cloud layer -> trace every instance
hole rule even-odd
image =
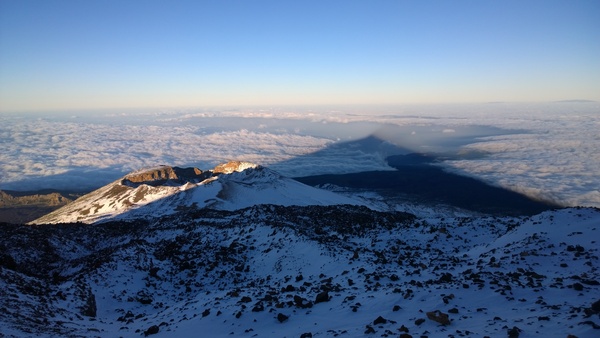
[[[476,177],[490,183],[522,192],[534,197],[572,205],[600,206],[600,106],[596,103],[553,103],[544,105],[520,105],[494,104],[465,106],[347,107],[339,109],[321,108],[311,110],[304,108],[205,110],[148,112],[133,112],[74,116],[8,115],[0,117],[0,189],[31,190],[46,188],[87,190],[107,183],[131,171],[159,164],[164,164],[210,168],[219,163],[234,159],[248,161],[270,166],[288,176],[298,176],[371,170],[388,170],[382,150],[356,147],[347,142],[374,134],[408,152],[434,152],[454,155],[441,164],[450,170]]]
[[[91,123],[52,121],[40,119],[33,121],[13,121],[4,119],[0,132],[0,139],[3,145],[3,151],[0,155],[1,171],[1,186],[5,189],[72,188],[68,174],[74,171],[77,176],[85,176],[85,188],[93,187],[115,179],[128,172],[157,164],[184,165],[194,165],[204,168],[235,159],[267,164],[315,151],[324,147],[332,141],[327,139],[288,134],[280,135],[250,131],[245,129],[204,133],[201,127],[193,126],[125,125],[111,125]],[[64,173],[64,180],[59,179]]]

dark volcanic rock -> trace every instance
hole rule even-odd
[[[153,299],[151,295],[144,291],[139,291],[137,294],[137,301],[144,305],[151,304],[153,301]]]
[[[438,282],[441,283],[447,283],[452,282],[453,278],[452,274],[448,273],[444,273],[439,279]]]
[[[282,323],[287,320],[288,320],[289,316],[282,314],[284,313],[279,313],[278,312],[277,319],[280,323]]]
[[[429,319],[433,321],[437,322],[443,325],[447,325],[451,324],[449,319],[448,314],[442,312],[438,310],[434,311],[428,312],[426,314]]]
[[[518,338],[520,334],[521,331],[522,330],[515,326],[513,328],[509,329],[507,333],[509,338]]]
[[[314,303],[317,304],[317,303],[326,302],[330,300],[330,299],[329,295],[327,291],[323,291],[317,295]]]
[[[155,325],[154,325],[150,327],[144,332],[145,337],[153,334],[157,334],[159,331],[159,326]]]
[[[0,266],[11,270],[15,270],[17,266],[17,265],[14,259],[7,253],[1,252],[0,250]]]
[[[374,320],[373,324],[375,325],[382,324],[386,324],[388,321],[384,318],[381,316],[379,316]]]
[[[87,295],[86,293],[84,302],[85,301],[84,305],[81,310],[81,314],[85,316],[92,317],[96,317],[96,314],[97,310],[95,296],[89,287],[87,290]]]

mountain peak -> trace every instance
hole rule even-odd
[[[230,174],[236,172],[241,172],[247,169],[255,169],[261,167],[258,165],[250,162],[238,161],[231,161],[226,163],[218,165],[213,169],[214,174],[215,173]]]

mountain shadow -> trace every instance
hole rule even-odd
[[[302,183],[314,186],[329,184],[355,189],[376,191],[385,197],[399,198],[429,205],[443,204],[483,213],[501,215],[531,215],[562,206],[541,201],[534,200],[527,196],[510,190],[488,184],[472,177],[460,175],[446,171],[440,166],[436,165],[441,159],[431,154],[410,153],[386,156],[387,164],[395,169],[390,171],[376,170],[352,173],[315,175],[294,178]],[[372,149],[377,140],[373,137],[369,137],[361,141],[353,141],[360,143],[364,141]],[[405,149],[397,148],[395,152],[403,152]],[[383,139],[379,143],[386,143]]]

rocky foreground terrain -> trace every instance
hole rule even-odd
[[[88,224],[83,223],[27,226],[4,224],[0,228],[0,335],[8,337],[144,337],[360,337],[598,337],[600,333],[600,210],[571,208],[549,211],[530,217],[418,217],[404,212],[383,212],[356,205],[308,206],[257,205],[237,210],[191,209],[156,218]]]

